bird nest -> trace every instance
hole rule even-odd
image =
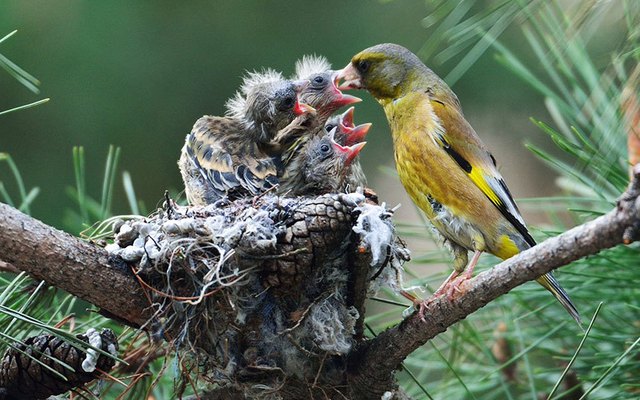
[[[393,211],[368,199],[360,192],[347,194],[329,194],[316,197],[285,198],[270,195],[201,207],[180,207],[169,203],[149,218],[120,221],[114,225],[114,243],[107,246],[108,251],[132,266],[142,286],[146,289],[155,309],[155,316],[149,326],[156,337],[168,340],[178,349],[196,357],[199,374],[216,383],[264,382],[264,375],[317,380],[316,372],[323,368],[323,376],[341,376],[345,367],[344,356],[362,336],[364,300],[382,286],[398,289],[402,265],[409,257],[408,251],[397,237],[391,219]]]

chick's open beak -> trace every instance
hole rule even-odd
[[[362,142],[355,144],[351,146],[343,146],[332,140],[332,145],[340,156],[343,157],[345,165],[349,165],[359,153],[362,149],[365,146],[366,142]]]
[[[312,114],[316,114],[316,109],[309,105],[305,103],[302,103],[298,100],[297,99],[293,110],[295,115],[297,116],[308,113]]]
[[[340,119],[340,121],[343,126],[344,127],[349,128],[353,128],[354,126],[354,113],[355,107],[350,107],[350,108],[345,111],[345,112],[341,114]]]
[[[347,66],[340,70],[336,76],[336,82],[345,81],[340,85],[338,85],[338,89],[342,90],[355,89],[359,89],[363,88],[360,76],[354,65],[350,62]]]
[[[371,123],[364,123],[366,124],[361,124],[353,128],[346,128],[346,133],[345,144],[349,146],[360,143],[363,141],[372,125]]]

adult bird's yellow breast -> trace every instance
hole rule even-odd
[[[411,198],[425,213],[428,218],[445,237],[469,249],[485,250],[484,246],[485,238],[497,238],[495,227],[486,222],[502,220],[498,210],[493,206],[479,188],[475,186],[468,176],[448,153],[444,152],[436,137],[443,129],[426,93],[414,92],[392,101],[381,101],[388,119],[393,137],[396,166],[400,179]],[[452,232],[451,221],[441,221],[437,214],[438,210],[434,210],[433,204],[440,204],[456,219],[455,223],[461,227],[456,232]]]

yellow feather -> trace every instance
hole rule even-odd
[[[480,189],[491,201],[493,203],[497,205],[502,203],[498,196],[489,185],[486,181],[483,175],[483,170],[473,165],[472,171],[468,174],[472,180]]]
[[[494,254],[498,257],[502,259],[507,259],[519,253],[520,251],[518,247],[514,241],[506,235],[501,235],[499,239],[499,246],[495,248]]]

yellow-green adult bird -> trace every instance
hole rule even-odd
[[[454,272],[438,292],[456,287],[462,280],[470,278],[481,252],[488,252],[502,259],[507,259],[535,244],[502,177],[498,171],[495,159],[464,117],[459,100],[447,84],[421,62],[417,56],[405,48],[395,44],[381,44],[366,49],[355,55],[337,77],[346,81],[339,88],[365,88],[383,107],[392,132],[396,165],[400,179],[413,201],[420,207],[454,253]],[[580,318],[577,309],[552,274],[548,272],[536,281],[549,290],[580,325]],[[468,251],[476,252],[468,266]],[[455,279],[467,267],[466,271],[459,279]]]

